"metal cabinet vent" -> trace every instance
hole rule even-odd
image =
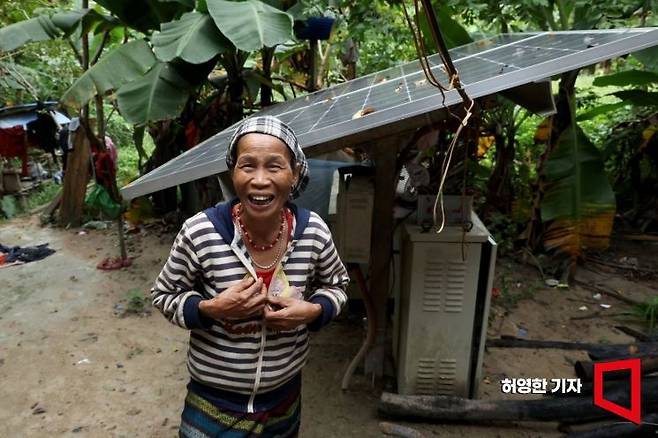
[[[394,331],[394,347],[397,369],[398,391],[402,394],[437,395],[454,395],[464,397],[474,397],[480,377],[496,248],[495,243],[477,216],[472,212],[471,217],[473,224],[472,230],[464,234],[460,227],[446,227],[441,234],[421,232],[420,227],[406,224],[403,234],[401,269],[400,297],[396,303]]]

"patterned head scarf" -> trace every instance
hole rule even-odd
[[[237,144],[240,138],[249,133],[260,133],[270,135],[279,139],[287,146],[295,160],[299,171],[299,177],[290,194],[291,199],[297,198],[308,184],[309,178],[309,169],[307,160],[294,132],[290,127],[277,118],[272,116],[258,116],[247,119],[243,122],[233,135],[229,144],[226,156],[226,163],[228,168],[231,169],[235,166],[237,155]]]

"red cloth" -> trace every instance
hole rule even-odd
[[[256,271],[257,276],[263,279],[265,285],[268,290],[275,270],[276,266],[268,271]],[[286,243],[290,241],[292,230],[292,215],[289,209],[285,208],[285,214],[288,225],[288,234],[286,238]]]
[[[0,129],[0,156],[7,157],[18,157],[22,159],[22,176],[28,176],[27,155],[28,144],[24,135],[24,130],[22,126],[15,126],[10,128]]]

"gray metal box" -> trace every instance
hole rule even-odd
[[[397,366],[398,393],[402,394],[435,395],[450,395],[472,398],[476,396],[481,374],[482,358],[484,351],[496,252],[496,244],[476,214],[471,212],[473,228],[464,234],[461,227],[446,227],[440,235],[432,231],[423,233],[418,225],[406,224],[403,230],[403,235],[400,298],[396,303],[394,319],[394,354]]]

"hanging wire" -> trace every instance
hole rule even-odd
[[[445,72],[449,79],[449,83],[447,87],[441,84],[434,74],[427,56],[427,52],[418,20],[420,16],[419,0],[414,0],[415,21],[411,20],[404,4],[402,6],[405,17],[412,34],[414,43],[423,72],[428,82],[440,91],[442,98],[442,105],[452,117],[456,118],[460,122],[446,151],[440,172],[439,186],[433,209],[433,218],[434,224],[437,228],[437,234],[445,228],[445,210],[443,200],[443,192],[444,186],[450,166],[454,150],[463,130],[467,125],[472,113],[474,101],[468,97],[463,89],[458,73],[452,64],[449,53],[445,52],[440,41],[436,41]],[[445,105],[446,99],[445,92],[453,89],[457,90],[463,100],[465,115],[460,117],[454,113]],[[464,184],[462,188],[462,212],[463,210],[463,199],[465,195],[465,184],[466,172],[464,172]],[[440,207],[441,214],[440,224],[438,224],[437,211]],[[428,13],[428,21],[431,27],[432,21]],[[441,38],[438,28],[436,39]]]

